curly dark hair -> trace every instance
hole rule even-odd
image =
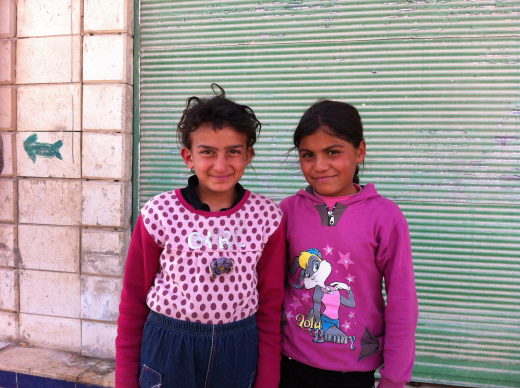
[[[239,132],[247,134],[247,147],[253,146],[256,142],[261,130],[261,124],[252,109],[248,106],[239,104],[227,98],[224,89],[216,83],[210,84],[215,96],[211,98],[201,98],[194,96],[187,99],[186,108],[177,126],[177,134],[180,144],[185,147],[191,149],[191,143],[190,134],[198,129],[202,124],[211,123],[214,130],[216,131],[221,129],[225,126],[229,126]]]

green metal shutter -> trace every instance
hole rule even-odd
[[[136,130],[140,156],[135,170],[136,208],[157,192],[185,186],[188,172],[179,154],[174,130],[189,95],[209,96],[212,81],[224,87],[229,97],[252,107],[264,125],[253,162],[255,171],[249,170],[241,181],[245,187],[280,200],[305,185],[294,156],[286,158],[294,128],[303,111],[319,97],[344,100],[359,108],[364,122],[368,151],[362,183],[373,181],[380,192],[400,204],[410,224],[420,308],[414,381],[481,387],[520,387],[520,378],[520,128],[520,2],[503,0],[329,1],[164,1],[142,0],[137,3],[137,56]]]

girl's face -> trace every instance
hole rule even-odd
[[[299,145],[299,158],[302,171],[307,181],[314,189],[316,193],[325,196],[343,196],[353,194],[357,192],[353,182],[355,171],[357,164],[363,162],[366,152],[366,146],[365,141],[362,141],[357,149],[350,143],[329,133],[334,133],[327,127],[319,127],[321,128],[312,134],[302,138]]]
[[[190,133],[191,149],[185,147],[181,148],[181,155],[189,168],[194,170],[199,180],[199,195],[201,200],[207,204],[213,197],[224,201],[228,199],[233,202],[235,195],[235,185],[241,178],[247,166],[250,162],[254,154],[253,147],[247,147],[247,134],[239,132],[229,126],[225,126],[220,130],[214,130],[211,123],[204,123],[195,131]]]

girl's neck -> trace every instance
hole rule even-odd
[[[346,199],[356,195],[361,189],[361,186],[354,184],[357,190],[357,192],[353,194],[342,196],[330,197],[332,196],[325,196],[318,194],[313,188],[313,192],[316,197],[320,199],[326,204],[328,208],[332,209],[337,202],[340,202]]]
[[[201,189],[200,183],[195,189],[199,197],[200,201],[206,204],[210,207],[210,212],[217,212],[222,209],[226,209],[231,207],[237,197],[237,193],[235,187],[232,188],[232,190],[225,192],[212,192]]]

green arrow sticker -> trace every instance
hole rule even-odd
[[[59,151],[63,144],[64,143],[60,140],[53,144],[49,143],[41,143],[37,142],[37,135],[38,134],[34,133],[25,140],[23,144],[24,148],[28,155],[31,160],[35,163],[37,156],[48,158],[56,157],[62,161],[62,157]]]

